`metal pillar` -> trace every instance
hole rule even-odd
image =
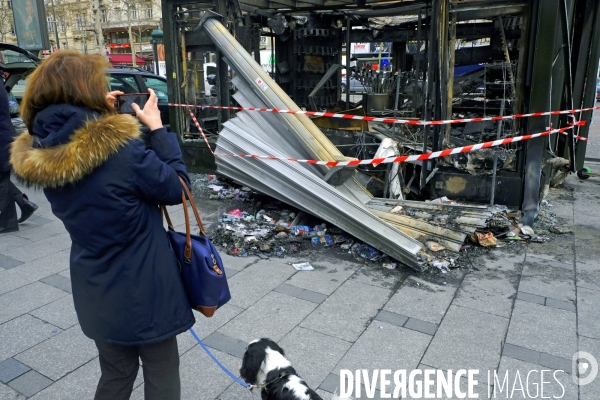
[[[533,57],[532,63],[528,66],[531,78],[529,90],[529,106],[527,112],[546,111],[551,103],[552,92],[548,90],[552,77],[553,61],[557,55],[555,51],[559,8],[561,0],[535,0],[531,12],[532,16],[536,13],[535,24],[531,24],[532,34],[530,45],[530,53]],[[523,224],[531,226],[538,212],[541,194],[542,174],[542,164],[548,141],[548,136],[530,140],[525,143],[524,188],[522,207],[523,217]],[[548,126],[548,118],[539,117],[531,118],[527,126],[527,132],[532,133],[544,132]]]

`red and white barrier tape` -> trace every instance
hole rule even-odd
[[[233,157],[284,160],[315,165],[324,165],[332,167],[341,166],[347,166],[366,165],[371,164],[376,165],[384,163],[391,163],[427,160],[451,155],[461,153],[465,153],[477,150],[498,146],[520,141],[524,141],[556,133],[566,134],[565,132],[575,126],[581,126],[585,124],[585,121],[579,121],[570,126],[558,129],[552,129],[539,133],[520,136],[496,140],[462,147],[447,149],[430,153],[383,158],[360,160],[354,160],[341,162],[335,161],[304,160],[294,158],[275,156],[267,156],[252,154],[219,154],[213,153],[215,157]],[[194,118],[197,128],[201,131],[198,121]]]
[[[290,110],[271,108],[241,107],[225,106],[203,105],[193,105],[191,107],[228,110],[241,111],[251,111],[294,114],[302,114],[312,116],[317,116],[377,122],[390,123],[397,123],[411,125],[420,125],[425,126],[451,124],[470,122],[477,122],[501,120],[543,116],[565,114],[573,114],[581,112],[596,110],[600,110],[600,106],[580,109],[539,112],[524,114],[517,114],[506,116],[483,117],[459,119],[430,121],[375,117],[354,115],[350,114],[342,114],[327,112],[306,111],[298,110]],[[189,107],[191,106],[186,104],[169,103],[168,106],[181,107]]]
[[[213,155],[214,155],[214,152],[209,143],[196,117],[195,116],[190,106],[189,111],[190,115],[195,125],[202,136],[207,146]]]

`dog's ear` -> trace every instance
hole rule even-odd
[[[263,343],[267,346],[272,350],[279,352],[282,356],[285,356],[285,353],[283,349],[275,342],[267,338],[262,338],[261,341]]]
[[[241,368],[240,369],[240,374],[243,379],[248,383],[252,385],[257,384],[257,376],[260,370],[262,364],[265,358],[265,353],[264,346],[260,345],[258,341],[250,344],[247,348],[244,354]]]

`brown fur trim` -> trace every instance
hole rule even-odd
[[[139,138],[141,134],[139,122],[133,117],[128,115],[112,115],[87,121],[83,127],[75,131],[69,142],[53,148],[32,148],[34,137],[26,132],[18,136],[12,144],[10,161],[16,174],[27,184],[44,188],[54,188],[78,181],[102,164],[130,140]]]

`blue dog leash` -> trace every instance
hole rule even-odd
[[[255,386],[248,384],[241,380],[232,373],[223,365],[219,361],[209,350],[206,346],[197,335],[191,327],[189,330],[199,344],[204,350],[223,371],[228,374],[231,378],[242,386],[246,389],[251,389]]]

